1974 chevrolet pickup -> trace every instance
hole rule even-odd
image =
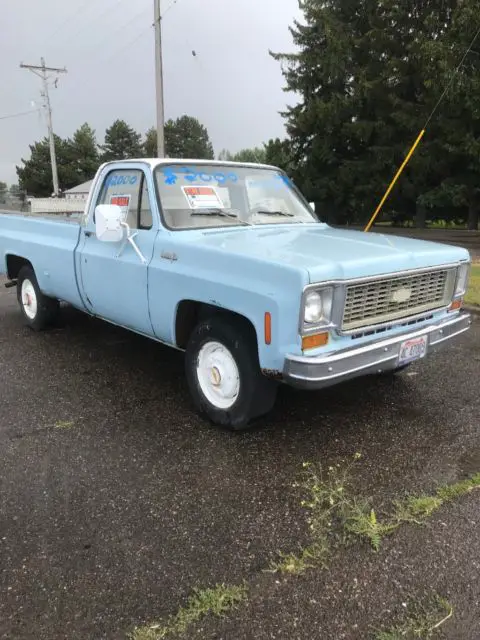
[[[468,281],[470,256],[461,248],[383,235],[333,229],[319,221],[304,198],[283,172],[272,166],[209,161],[139,160],[102,164],[93,183],[83,218],[77,223],[32,216],[0,215],[0,271],[8,275],[7,287],[17,285],[18,299],[26,323],[37,331],[51,324],[62,300],[87,313],[185,351],[186,378],[196,408],[217,424],[237,430],[273,407],[279,381],[301,388],[319,389],[357,376],[399,371],[468,329],[471,319],[461,308]]]

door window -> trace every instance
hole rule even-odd
[[[128,224],[131,229],[150,229],[152,226],[152,213],[148,189],[144,173],[140,170],[119,169],[110,172],[105,179],[96,204],[114,204],[120,206],[124,215],[124,221]]]

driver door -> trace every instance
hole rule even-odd
[[[145,260],[144,264],[129,242],[112,243],[99,241],[95,234],[94,212],[84,229],[83,244],[80,249],[80,287],[85,304],[92,314],[147,335],[154,335],[149,313],[147,284],[148,276],[148,266],[152,258],[155,238],[159,225],[152,214],[152,193],[147,176],[141,168],[125,168],[114,169],[106,174],[96,200],[92,205],[93,211],[99,204],[116,204],[122,208],[125,222],[129,225],[131,232],[137,234],[134,240]]]

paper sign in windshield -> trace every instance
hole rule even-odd
[[[110,199],[110,204],[119,206],[122,210],[122,214],[125,219],[128,215],[130,200],[130,195],[112,195]]]
[[[214,208],[224,208],[223,203],[218,193],[214,187],[206,186],[183,186],[182,189],[191,209]]]

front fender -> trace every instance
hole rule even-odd
[[[260,366],[271,371],[282,371],[286,352],[296,352],[299,347],[298,318],[302,292],[309,274],[291,266],[267,264],[257,260],[213,252],[191,245],[187,247],[169,246],[159,233],[161,248],[156,247],[153,260],[149,267],[149,306],[152,325],[157,338],[172,345],[176,345],[175,327],[177,310],[182,301],[189,300],[212,306],[219,309],[235,313],[247,319],[254,327],[257,337]],[[272,314],[272,338],[270,344],[266,344],[264,332],[265,312]],[[162,251],[176,256],[176,260],[166,260],[161,258]]]

